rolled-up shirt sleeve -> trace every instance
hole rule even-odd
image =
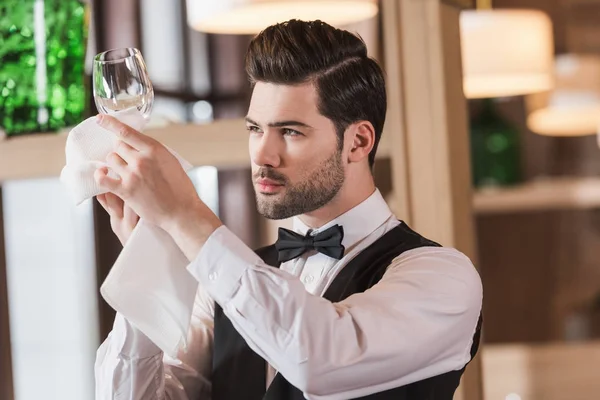
[[[380,282],[364,293],[355,294],[336,304],[306,291],[298,278],[282,270],[268,266],[224,225],[212,234],[197,257],[188,268],[212,298],[216,301],[251,348],[271,364],[292,384],[304,392],[307,398],[324,400],[343,399],[363,396],[397,387],[464,367],[471,357],[470,350],[481,310],[482,290],[480,277],[468,258],[454,249],[429,247],[410,250],[393,260]]]

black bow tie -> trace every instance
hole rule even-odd
[[[339,225],[335,225],[314,236],[310,236],[310,231],[304,236],[298,234],[284,228],[279,228],[278,233],[278,239],[275,245],[278,252],[278,261],[285,262],[301,256],[305,252],[311,250],[316,250],[321,253],[338,260],[343,257],[345,249],[341,243],[344,235],[343,228]]]

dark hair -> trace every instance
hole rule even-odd
[[[347,31],[335,28],[319,20],[307,22],[298,20],[292,20],[268,27],[251,41],[246,56],[246,71],[251,83],[264,82],[292,85],[311,82],[315,85],[319,98],[318,108],[320,113],[334,123],[340,148],[343,144],[343,134],[350,124],[363,120],[370,121],[375,130],[375,144],[369,156],[369,166],[373,166],[377,148],[382,132],[385,119],[387,105],[385,83],[383,73],[376,61],[368,57],[366,45],[361,38]]]

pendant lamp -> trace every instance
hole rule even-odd
[[[521,95],[548,90],[553,86],[552,76],[553,56],[554,50],[552,24],[550,18],[542,11],[519,9],[491,9],[491,2],[480,0],[477,10],[466,10],[461,13],[460,24],[464,81],[464,91],[467,98],[489,98]]]
[[[594,55],[562,54],[556,57],[554,67],[555,87],[552,91],[528,96],[526,102],[528,112],[527,125],[531,131],[542,135],[553,136],[578,136],[596,134],[600,121],[600,56]]]
[[[334,26],[340,26],[357,22],[374,17],[378,11],[377,0],[207,0],[187,0],[187,7],[188,25],[196,30],[208,33],[229,34],[256,34],[268,26],[291,19],[312,20],[319,19]]]

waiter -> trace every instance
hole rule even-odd
[[[178,160],[158,142],[104,115],[97,122],[115,133],[121,141],[117,151],[109,156],[106,163],[120,178],[109,177],[107,168],[96,170],[95,179],[108,193],[98,198],[110,215],[114,231],[124,244],[139,217],[166,230],[190,261],[188,270],[199,283],[186,349],[181,349],[176,359],[171,359],[118,313],[113,331],[98,351],[96,370],[96,399],[213,399],[217,400],[370,399],[451,400],[465,368],[478,349],[483,286],[469,258],[454,249],[443,247],[419,235],[392,214],[374,183],[372,170],[387,108],[384,75],[359,37],[319,21],[307,22],[293,20],[269,27],[252,40],[246,56],[246,71],[254,89],[246,120],[257,209],[270,220],[294,217],[293,231],[280,230],[277,244],[253,252],[223,224],[200,199]]]

